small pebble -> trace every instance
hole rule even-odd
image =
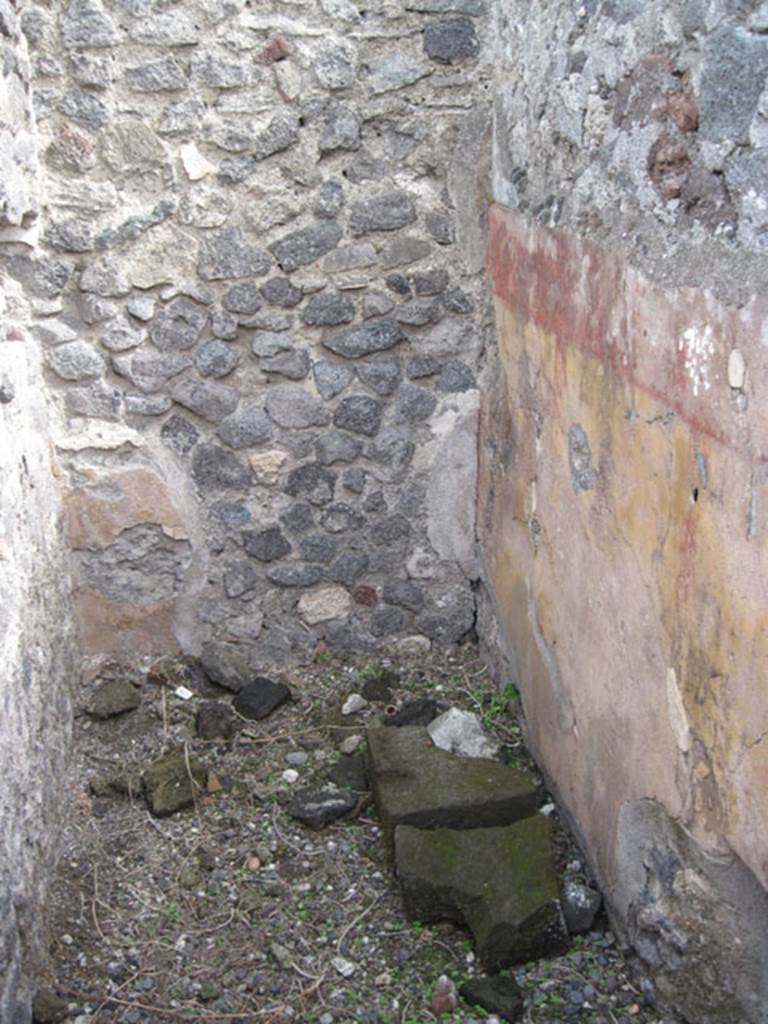
[[[72,936],[67,933],[61,934],[61,942],[65,945],[69,946],[74,944],[74,940]]]
[[[385,987],[391,984],[391,975],[386,972],[382,972],[376,976],[374,980],[374,984],[378,987]]]
[[[293,766],[299,766],[304,765],[307,761],[309,756],[306,751],[291,751],[285,754],[285,762]]]
[[[347,978],[352,976],[356,969],[356,965],[352,962],[340,956],[332,959],[331,963],[335,970],[343,977]]]
[[[347,698],[342,707],[341,712],[342,716],[348,716],[352,714],[358,713],[368,707],[368,702],[360,694],[354,693]]]
[[[290,768],[285,770],[282,774],[282,780],[289,784],[293,784],[299,780],[299,774],[294,768]]]
[[[362,736],[354,734],[344,739],[339,748],[341,752],[346,755],[350,755],[356,752],[362,741]]]

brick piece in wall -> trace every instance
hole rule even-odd
[[[219,340],[211,340],[202,346],[195,356],[195,365],[202,377],[213,377],[219,379],[229,375],[240,363],[240,353],[231,346]]]
[[[303,266],[317,261],[337,246],[342,237],[342,230],[334,221],[295,231],[269,246],[269,250],[277,260],[282,270],[289,273]]]
[[[390,349],[406,338],[399,325],[391,320],[384,319],[352,327],[337,333],[323,340],[322,345],[337,354],[348,358],[360,358],[376,352]]]
[[[399,390],[396,403],[396,413],[398,417],[409,422],[419,422],[429,418],[437,405],[437,398],[431,391],[406,382]]]
[[[355,316],[355,304],[348,296],[338,293],[320,293],[311,297],[301,311],[300,318],[307,326],[333,326],[351,322]]]
[[[291,553],[293,547],[278,527],[270,527],[262,530],[247,530],[242,532],[242,539],[245,552],[252,557],[263,562],[272,562],[284,557]]]
[[[329,400],[339,394],[350,384],[354,377],[353,371],[348,367],[324,360],[313,363],[313,375],[318,391],[324,399]]]
[[[352,204],[349,225],[352,236],[359,236],[374,232],[397,230],[416,220],[416,210],[412,197],[402,189],[388,188]]]
[[[169,56],[134,67],[126,69],[125,74],[127,85],[130,90],[136,92],[149,92],[174,91],[186,88],[187,80],[184,68],[175,58]]]
[[[269,389],[265,404],[269,416],[279,426],[298,429],[320,424],[327,420],[327,414],[320,399],[298,384],[280,384]]]
[[[214,422],[221,421],[236,409],[240,399],[239,393],[235,389],[214,381],[202,380],[189,377],[171,383],[167,391],[174,401],[207,420]]]
[[[114,46],[120,39],[114,23],[105,10],[100,0],[70,0],[62,16],[61,29],[61,36],[64,46],[69,49],[80,48],[97,48]]]
[[[306,463],[293,469],[289,474],[283,491],[293,497],[302,497],[311,504],[317,506],[325,506],[333,500],[337,474],[318,463]]]
[[[424,51],[430,58],[442,62],[447,62],[476,56],[479,52],[480,46],[473,23],[466,18],[457,17],[429,23],[424,31]]]
[[[380,395],[385,396],[392,394],[397,388],[401,379],[400,363],[395,360],[378,360],[359,364],[357,368],[357,375],[362,383]]]
[[[383,410],[382,404],[374,399],[364,395],[354,395],[342,399],[334,413],[333,422],[339,428],[370,437],[375,435],[380,427]]]
[[[195,482],[201,490],[217,493],[220,489],[243,491],[251,490],[252,482],[252,474],[250,468],[225,449],[215,444],[199,444],[195,449],[192,461],[192,474]]]
[[[198,267],[199,275],[206,280],[223,280],[265,275],[270,269],[271,261],[265,252],[247,241],[240,229],[235,227],[229,227],[216,232],[208,237],[202,247]]]
[[[220,439],[231,448],[240,449],[265,443],[271,440],[273,435],[272,423],[264,410],[262,403],[253,399],[247,399],[241,402],[236,412],[225,418],[219,427],[217,433]]]
[[[183,296],[179,296],[161,310],[150,329],[150,336],[155,346],[161,351],[180,351],[190,349],[196,345],[208,318],[207,310]]]

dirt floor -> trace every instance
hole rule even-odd
[[[282,677],[295,698],[260,722],[243,722],[233,740],[205,742],[195,737],[194,717],[201,700],[233,697],[180,665],[169,689],[148,682],[138,666],[133,667],[142,683],[139,708],[103,722],[79,712],[75,724],[75,756],[65,811],[64,850],[51,899],[51,964],[42,983],[64,998],[63,1020],[80,1024],[159,1022],[296,1022],[386,1024],[477,1024],[500,1019],[463,1004],[440,1017],[431,1009],[434,984],[443,973],[458,984],[479,970],[468,934],[450,924],[428,927],[406,920],[370,798],[362,798],[352,815],[314,832],[289,817],[286,806],[298,788],[323,776],[359,736],[362,750],[366,722],[385,711],[381,701],[347,717],[339,715],[343,701],[377,675],[380,664],[319,659],[307,670]],[[653,988],[619,946],[604,917],[598,917],[592,932],[575,938],[569,954],[521,966],[512,971],[525,991],[525,1022],[583,1021],[592,1024],[673,1024],[653,1005]],[[429,696],[480,714],[489,732],[502,740],[513,758],[526,758],[513,688],[500,695],[471,646],[394,667],[400,678],[388,701],[396,707],[407,697]],[[161,751],[180,744],[209,769],[209,782],[192,807],[164,819],[152,818],[140,793],[102,796],[104,776],[142,771]],[[572,878],[587,879],[580,855],[566,834],[558,830],[557,851],[560,868]],[[78,704],[87,707],[94,680],[82,685]],[[194,693],[186,700],[173,694],[177,682]]]

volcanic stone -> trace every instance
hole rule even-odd
[[[398,387],[401,377],[400,364],[394,360],[381,360],[360,364],[357,368],[357,374],[362,383],[380,395],[385,396],[392,394]]]
[[[332,784],[318,788],[312,787],[298,792],[287,808],[289,814],[312,829],[318,830],[352,811],[357,803],[358,795],[349,790],[339,789]]]
[[[299,304],[303,297],[303,291],[292,284],[288,277],[274,277],[265,283],[260,290],[265,302],[284,308],[292,308]]]
[[[196,733],[202,740],[229,739],[236,733],[236,722],[232,710],[228,704],[216,701],[206,701],[201,704],[197,712],[195,720]]]
[[[479,958],[492,973],[521,962],[564,952],[569,942],[558,898],[558,885],[551,852],[551,824],[546,817],[537,814],[505,827],[477,827],[424,829],[399,824],[394,837],[396,867],[407,917],[424,923],[450,919],[465,924],[472,930]],[[485,761],[462,761],[465,766],[493,764]],[[399,737],[404,730],[392,730],[386,735]],[[439,784],[442,776],[436,775],[429,780]]]
[[[245,551],[254,558],[264,562],[274,561],[290,553],[292,549],[290,544],[278,527],[271,527],[260,531],[243,531],[242,538]]]
[[[140,703],[140,691],[127,679],[108,679],[101,683],[94,692],[87,708],[88,714],[99,719],[107,719],[137,708]]]
[[[324,360],[313,363],[313,372],[315,383],[322,397],[327,400],[333,398],[347,387],[353,378],[353,373],[349,368]]]
[[[281,705],[290,699],[290,691],[285,684],[273,681],[266,677],[258,676],[243,685],[233,702],[233,709],[243,717],[252,720],[261,720],[265,718]]]
[[[450,18],[442,21],[432,22],[428,24],[424,32],[424,50],[430,58],[443,62],[448,62],[458,59],[476,56],[479,52],[480,46],[473,23],[466,18]]]
[[[350,229],[353,236],[359,236],[373,232],[397,230],[416,220],[416,210],[411,196],[403,190],[392,188],[354,203],[351,208],[350,219]]]
[[[368,780],[364,754],[343,755],[338,762],[332,767],[328,773],[329,780],[341,788],[364,793],[368,788]]]
[[[187,378],[173,382],[168,389],[168,393],[173,400],[205,419],[214,422],[222,420],[235,410],[239,402],[239,393],[234,389],[214,381]]]
[[[234,449],[240,449],[267,442],[272,438],[273,430],[271,422],[260,403],[249,400],[241,404],[237,411],[223,420],[217,432],[220,439]]]
[[[468,979],[460,985],[459,992],[463,1000],[472,1007],[478,1006],[492,1014],[498,1015],[503,1021],[514,1022],[522,1015],[524,1004],[523,996],[519,986],[513,977],[504,975],[489,977],[474,977]]]
[[[221,378],[226,376],[238,366],[240,361],[240,356],[237,350],[219,340],[212,340],[204,345],[198,352],[195,359],[195,364],[202,377],[208,377]]]
[[[265,275],[271,266],[270,258],[263,251],[247,242],[239,228],[230,227],[210,235],[202,249],[198,269],[200,276],[207,280],[232,279]]]
[[[403,340],[405,336],[398,324],[391,320],[384,319],[352,327],[337,333],[323,341],[324,346],[339,355],[349,358],[359,358],[380,351],[390,349]]]
[[[369,760],[373,793],[388,841],[392,841],[394,830],[398,825],[411,825],[418,829],[453,828],[473,829],[510,824],[535,812],[543,797],[534,777],[522,769],[488,760],[463,759],[435,747],[424,727],[406,726],[395,729],[373,725],[368,728]]]
[[[301,312],[301,318],[304,323],[310,326],[326,326],[337,325],[350,322],[355,317],[355,306],[351,299],[345,295],[337,293],[333,294],[320,293],[311,298]]]
[[[294,497],[304,497],[313,505],[321,506],[329,503],[333,498],[336,480],[336,474],[317,463],[307,463],[297,467],[290,472],[284,489],[286,493]]]
[[[343,232],[334,221],[291,233],[269,247],[270,252],[274,255],[283,271],[292,272],[301,266],[313,263],[336,247],[341,239]]]
[[[194,347],[198,340],[207,320],[207,312],[194,303],[182,296],[174,300],[161,311],[152,325],[150,332],[153,343],[161,351],[179,351]]]
[[[176,750],[158,759],[143,773],[142,782],[146,799],[152,814],[158,817],[165,817],[193,804],[197,795],[204,793],[207,780],[207,771],[196,759],[183,750]]]
[[[356,395],[342,399],[335,412],[333,422],[336,427],[369,437],[375,435],[380,427],[383,410],[382,404],[374,399],[363,395]]]

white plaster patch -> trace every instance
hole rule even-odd
[[[670,667],[667,671],[666,689],[667,693],[667,706],[670,725],[675,736],[678,748],[683,753],[687,753],[691,746],[691,734],[687,716],[677,682],[675,669]]]
[[[189,143],[181,147],[180,152],[181,159],[188,178],[193,181],[199,180],[216,170],[216,167],[202,155],[194,143]]]
[[[135,430],[118,424],[95,421],[85,421],[81,432],[67,434],[59,433],[54,436],[55,447],[60,450],[75,452],[84,451],[89,449],[110,450],[118,449],[127,443],[137,448],[143,447],[145,443],[144,438]]]
[[[745,376],[745,363],[743,355],[739,349],[733,349],[730,353],[728,363],[728,382],[730,387],[734,389],[742,389],[744,384]]]
[[[708,376],[709,361],[714,353],[713,333],[711,326],[708,324],[691,326],[682,335],[678,342],[678,351],[685,351],[685,370],[691,383],[694,396],[698,397],[700,392],[710,390],[710,384]]]

